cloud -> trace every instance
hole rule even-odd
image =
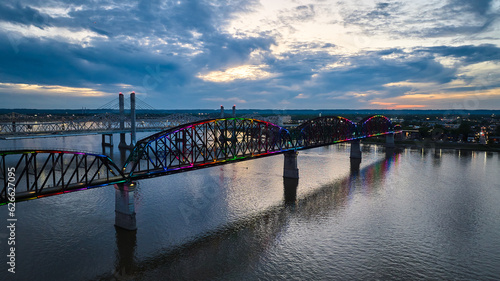
[[[21,24],[27,26],[32,25],[42,29],[45,27],[50,26],[50,22],[52,19],[49,15],[39,12],[38,10],[26,5],[22,5],[20,2],[12,3],[8,1],[0,3],[0,21],[16,23]]]
[[[264,70],[269,67],[266,65],[243,65],[231,68],[222,71],[213,71],[206,74],[199,74],[197,77],[206,81],[217,82],[230,82],[236,80],[258,80],[267,79],[273,77],[274,75]]]
[[[17,94],[30,94],[49,95],[56,96],[60,98],[67,98],[72,96],[89,97],[94,97],[111,96],[111,94],[89,88],[83,88],[67,87],[56,85],[45,86],[41,85],[31,84],[0,83],[0,88]]]
[[[459,58],[461,58],[464,63],[475,63],[487,61],[500,61],[500,48],[492,44],[482,44],[478,46],[469,45],[457,46],[438,46],[421,49],[424,52],[430,52],[428,53],[444,56],[449,56]]]
[[[483,93],[488,100],[480,100],[488,107],[500,106],[500,98],[494,93],[500,86],[500,38],[497,33],[499,10],[494,1],[437,0],[413,1],[382,1],[334,2],[305,0],[295,6],[283,1],[267,2],[237,0],[123,1],[11,0],[0,3],[0,94],[2,107],[22,106],[27,107],[99,107],[108,95],[124,91],[136,91],[157,108],[213,108],[226,101],[241,103],[254,108],[350,108],[416,105],[435,106],[428,100],[438,100],[443,107],[477,93]],[[29,96],[28,104],[19,105],[15,95]]]
[[[248,102],[245,100],[233,97],[231,98],[204,98],[203,100],[209,101],[224,102],[233,102],[239,104],[243,104]]]
[[[297,99],[308,99],[309,97],[310,96],[302,93],[299,94],[293,98]]]
[[[453,36],[478,33],[485,31],[493,25],[497,15],[490,10],[492,1],[488,0],[473,1],[463,0],[451,0],[447,1],[427,0],[416,3],[407,1],[399,2],[376,3],[375,5],[358,5],[356,2],[357,7],[353,9],[344,9],[343,14],[343,23],[346,25],[353,25],[362,29],[365,34],[386,34],[393,38],[398,38],[419,37],[423,38],[430,37]]]

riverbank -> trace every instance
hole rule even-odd
[[[400,141],[396,140],[395,142],[396,146],[400,147],[411,148],[432,148],[453,149],[464,150],[479,151],[483,151],[500,152],[500,144],[486,144],[488,145],[473,143],[459,143],[439,142],[428,140],[408,140]],[[386,139],[378,139],[372,138],[370,139],[366,139],[361,142],[371,144],[384,144]]]

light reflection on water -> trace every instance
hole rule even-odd
[[[391,153],[378,146],[364,146],[362,163],[349,162],[349,145],[338,145],[299,152],[298,159],[301,179],[297,182],[284,182],[282,176],[283,156],[276,156],[140,181],[135,193],[138,230],[134,233],[114,229],[114,188],[108,187],[19,203],[16,211],[19,221],[17,232],[18,271],[15,280],[90,280],[226,279],[480,279],[498,279],[500,259],[500,228],[498,222],[500,216],[499,157],[497,153],[444,150],[404,150],[399,153]],[[100,152],[100,135],[82,138],[46,139],[50,147],[64,145],[69,149]],[[298,187],[296,200],[285,201],[284,184]],[[34,147],[32,139],[9,143],[9,145]],[[115,162],[126,159],[117,149],[112,151]],[[2,253],[6,252],[5,243],[0,243]],[[36,140],[37,147],[45,141]]]

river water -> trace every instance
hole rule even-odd
[[[295,185],[282,179],[284,157],[280,155],[139,181],[135,194],[138,229],[135,233],[114,228],[114,211],[115,189],[111,186],[17,203],[16,208],[16,274],[7,272],[7,228],[0,227],[1,280],[320,280],[392,280],[437,279],[500,280],[500,161],[498,153],[431,149],[405,149],[394,152],[375,145],[363,145],[363,159],[361,164],[349,161],[349,144],[340,144],[300,152],[298,158],[300,173],[296,201],[284,201],[284,185]],[[72,137],[2,141],[2,149],[29,147],[61,148],[101,152],[100,136]],[[7,206],[0,206],[0,217],[7,226]],[[124,161],[124,154],[108,150],[116,162]]]

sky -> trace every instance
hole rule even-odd
[[[220,0],[129,1],[3,0],[0,4],[0,108],[97,108],[116,98],[119,92],[126,94],[134,91],[140,99],[157,109],[216,109],[221,106],[256,109],[500,109],[500,0],[340,1],[316,0]]]

